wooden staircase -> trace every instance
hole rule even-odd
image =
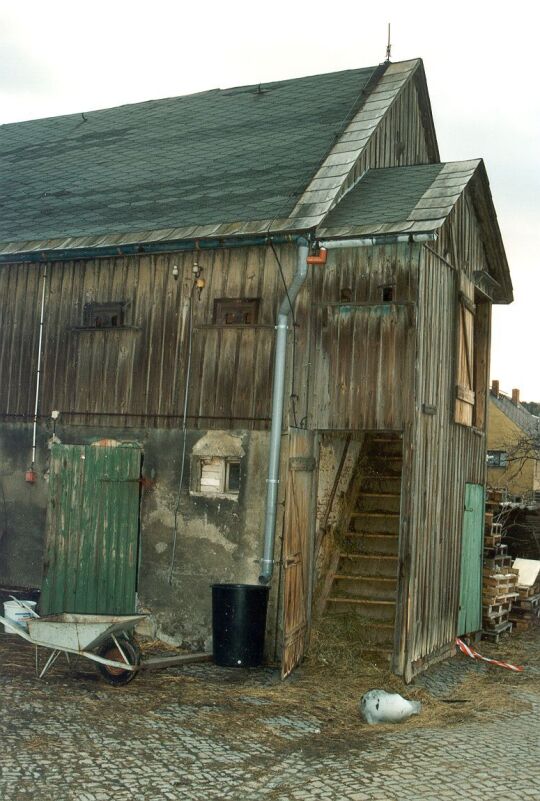
[[[362,619],[366,646],[388,653],[393,651],[394,626],[396,609],[402,456],[402,442],[399,435],[383,434],[371,434],[366,436],[362,454],[363,468],[354,504],[327,603],[327,615],[353,614]]]

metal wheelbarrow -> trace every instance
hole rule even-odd
[[[66,654],[69,662],[69,653],[84,657],[95,662],[101,674],[109,683],[117,686],[126,684],[134,678],[141,665],[141,651],[128,632],[146,615],[119,616],[66,613],[41,618],[31,610],[34,617],[26,621],[28,628],[9,619],[0,616],[0,622],[9,630],[36,646],[36,669],[37,667],[37,645],[49,649],[51,653],[41,671],[37,670],[39,678],[43,678],[48,672],[62,653]]]

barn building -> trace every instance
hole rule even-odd
[[[389,653],[394,671],[409,680],[427,665],[452,653],[454,637],[480,628],[480,588],[491,306],[512,301],[511,281],[483,161],[441,163],[422,61],[412,61],[231,89],[2,126],[0,145],[1,204],[0,227],[0,586],[40,588],[42,611],[148,612],[153,634],[193,648],[211,647],[210,585],[217,581],[267,584],[271,587],[267,631],[267,652],[288,675],[305,652],[314,615],[356,615],[370,644]]]

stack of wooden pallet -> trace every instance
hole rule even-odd
[[[497,642],[504,633],[511,632],[512,624],[510,617],[513,603],[518,597],[517,587],[518,573],[512,566],[512,559],[507,552],[507,547],[502,541],[503,532],[501,523],[494,522],[495,510],[500,501],[495,492],[488,495],[486,506],[484,548],[482,594],[482,638]]]
[[[528,630],[540,621],[540,562],[526,559],[515,559],[514,568],[518,574],[518,583],[516,588],[519,597],[513,604],[510,618],[516,631]]]

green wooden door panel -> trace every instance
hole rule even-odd
[[[69,612],[105,614],[128,614],[134,611],[136,583],[139,522],[139,486],[141,451],[138,446],[128,445],[109,447],[53,445],[51,456],[47,533],[40,609],[42,614]]]
[[[484,486],[475,484],[465,484],[465,491],[461,559],[460,600],[458,622],[458,636],[480,630],[481,626],[481,603],[483,539],[485,512]]]

